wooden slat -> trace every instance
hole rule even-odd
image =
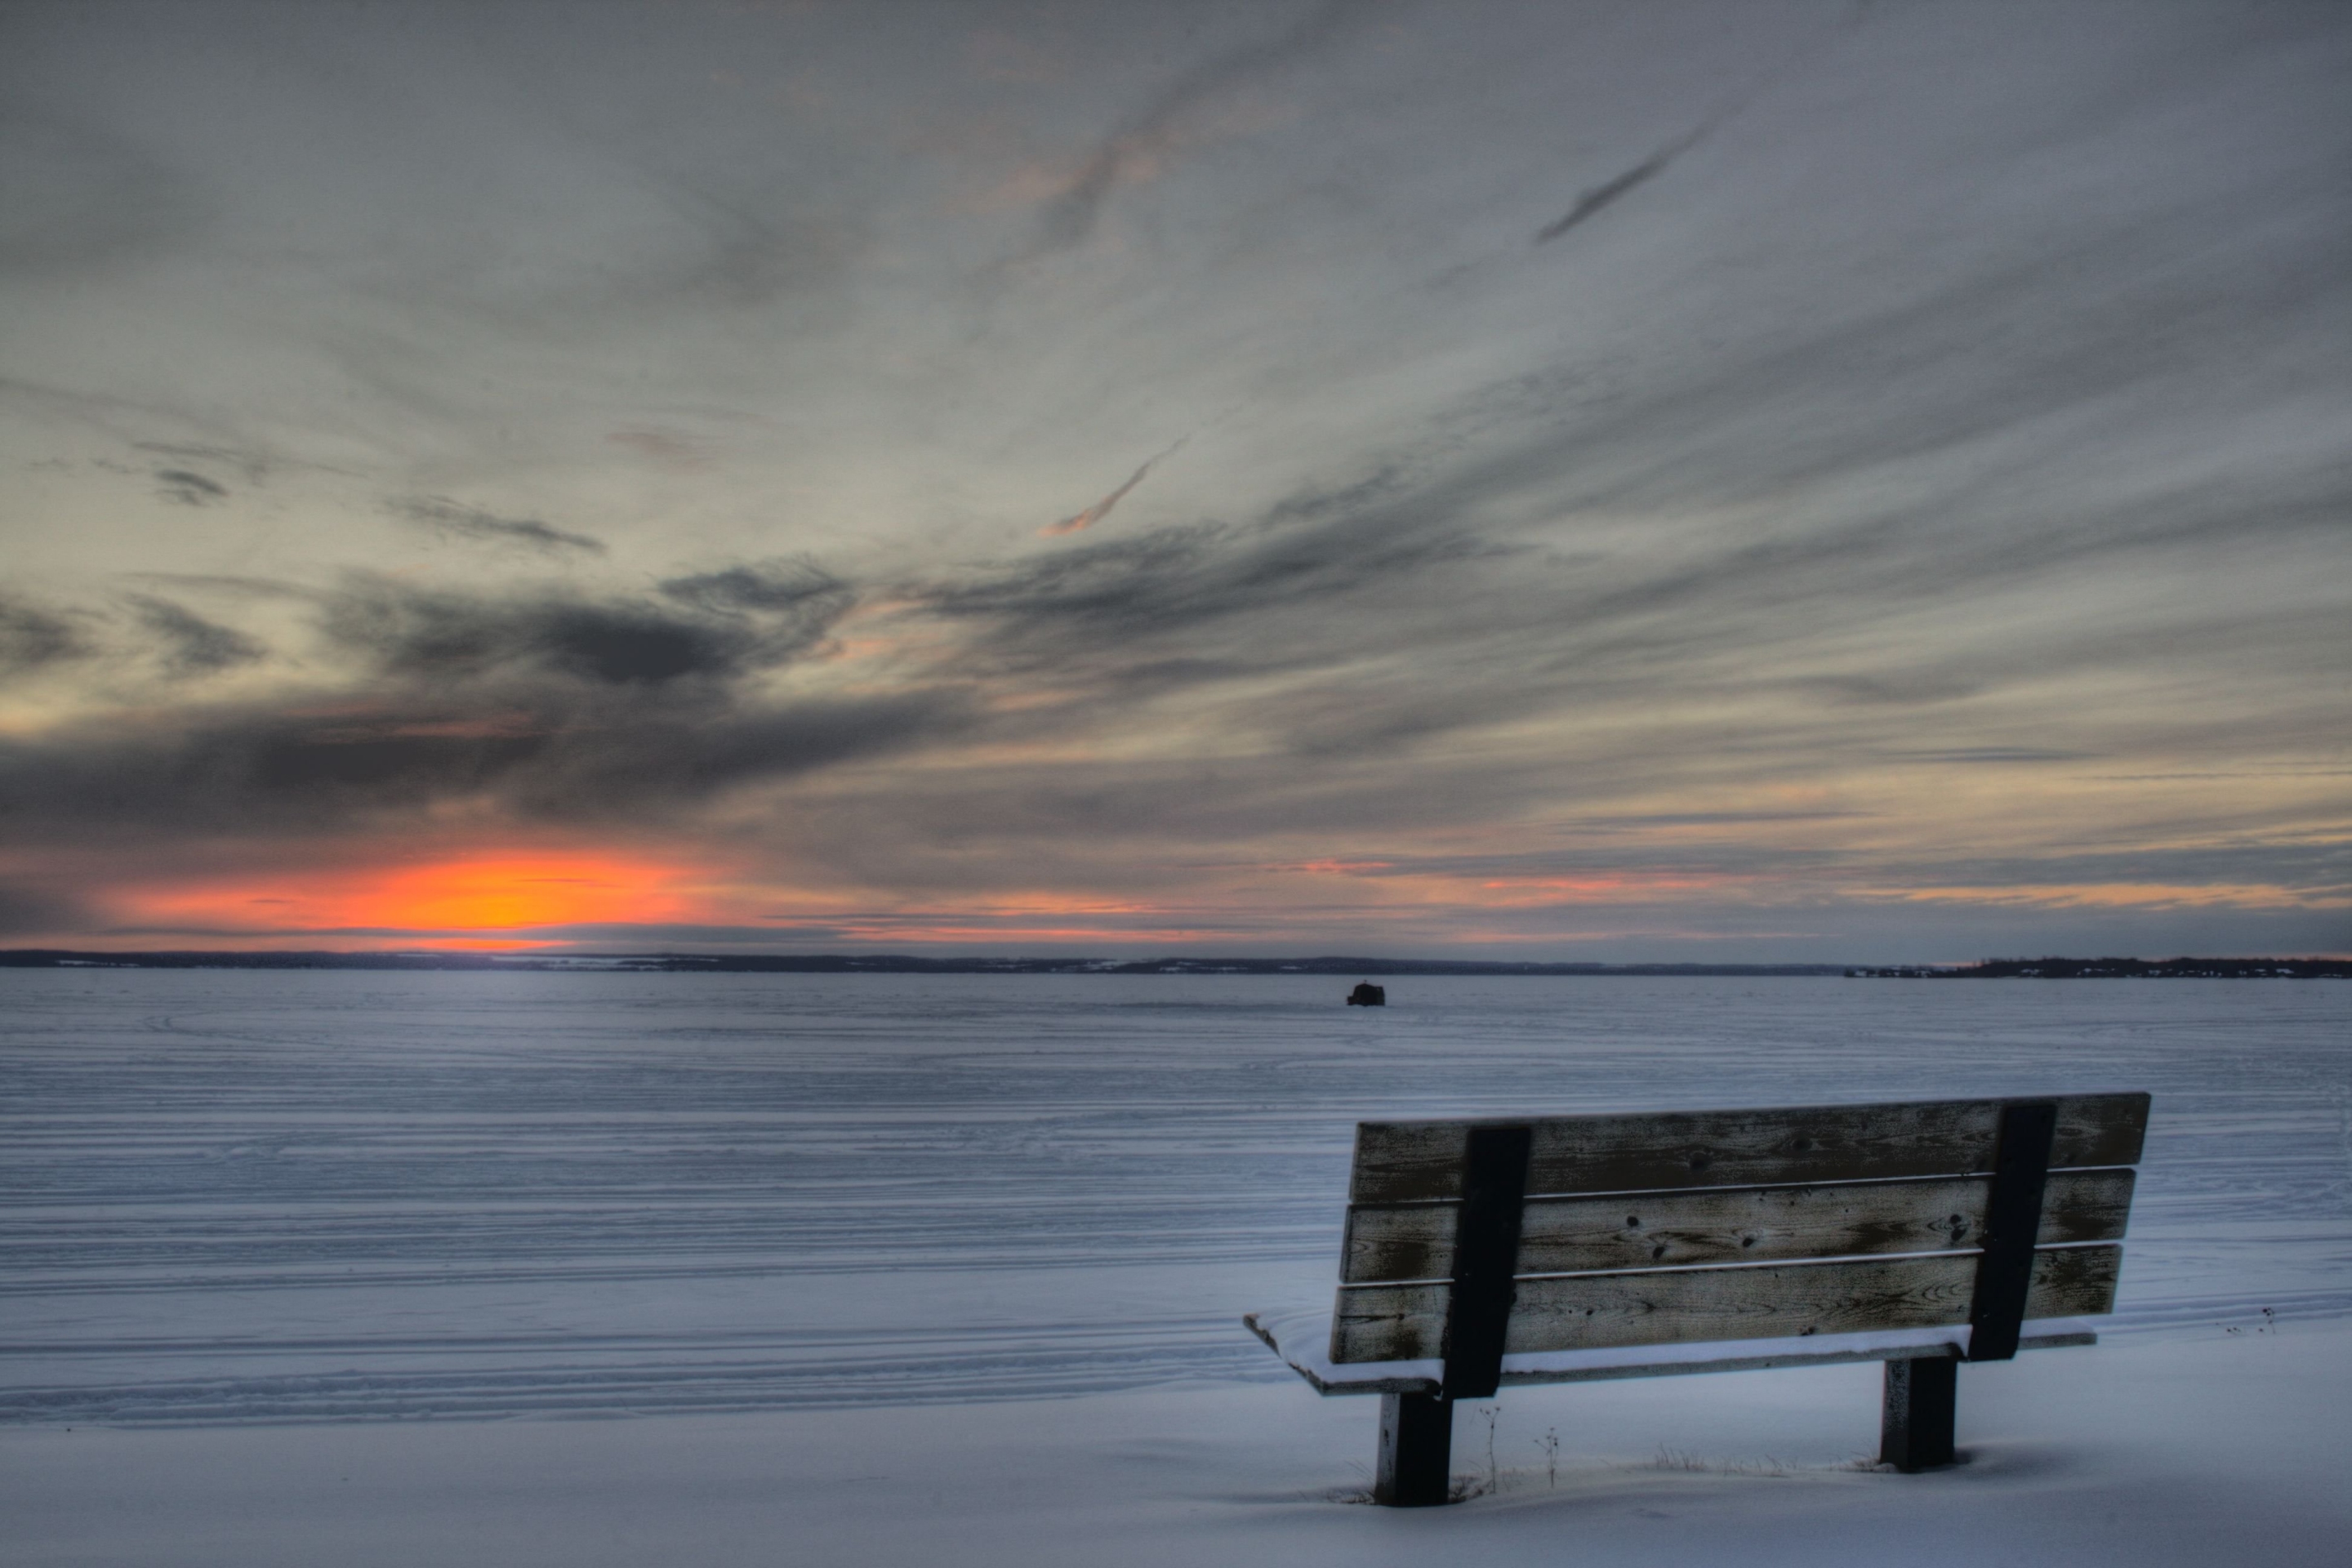
[[[1746,1267],[1538,1277],[1520,1280],[1506,1343],[1507,1353],[1722,1341],[1956,1325],[1968,1321],[1977,1263],[1973,1253]],[[1335,1308],[1330,1361],[1344,1363],[1437,1357],[1441,1351],[1449,1287],[1437,1284],[1341,1287]],[[2112,1310],[2122,1248],[2105,1245],[2038,1251],[2026,1311],[2028,1319],[2101,1314]]]
[[[1739,1187],[1529,1199],[1525,1207],[1518,1245],[1518,1274],[1594,1271],[1975,1248],[1983,1236],[1990,1178],[1962,1177],[1790,1187]],[[1444,1279],[1452,1263],[1458,1204],[1356,1206],[1349,1213],[1340,1279],[1348,1284]],[[2118,1240],[2125,1236],[2135,1176],[2129,1168],[2055,1173],[2050,1177],[2037,1241],[2041,1246]]]
[[[1535,1119],[1528,1190],[1530,1194],[1631,1191],[1698,1186],[1756,1185],[1990,1173],[2002,1100],[1984,1100]],[[1359,1125],[1350,1202],[1390,1203],[1458,1198],[1469,1121],[1364,1122]],[[2148,1104],[2145,1092],[2057,1097],[2058,1122],[2052,1168],[2135,1165],[2143,1143]]]

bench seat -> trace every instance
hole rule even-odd
[[[1954,1326],[1710,1342],[1507,1353],[1503,1357],[1499,1382],[1503,1386],[1925,1358],[1943,1354],[1965,1360],[1971,1329],[1962,1324]],[[1444,1363],[1440,1358],[1339,1364],[1327,1359],[1332,1318],[1327,1310],[1245,1313],[1244,1325],[1318,1393],[1327,1395],[1408,1394],[1434,1395],[1442,1386]],[[2018,1342],[2021,1350],[2087,1346],[2098,1342],[2094,1319],[2041,1319],[2026,1325]]]

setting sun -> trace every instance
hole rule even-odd
[[[352,934],[390,931],[478,938],[544,926],[677,920],[696,913],[686,883],[692,873],[674,864],[608,855],[490,855],[418,865],[331,871],[226,885],[215,883],[139,891],[130,900],[142,921],[232,925],[275,936]]]

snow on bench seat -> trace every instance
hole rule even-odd
[[[1944,1353],[1965,1360],[1971,1330],[1962,1324],[1948,1327],[1814,1335],[1790,1338],[1508,1353],[1502,1360],[1500,1384],[1511,1385],[1910,1359]],[[1336,1365],[1327,1358],[1332,1320],[1328,1310],[1245,1313],[1244,1324],[1321,1394],[1434,1394],[1443,1383],[1444,1363],[1439,1357]],[[2018,1343],[2021,1350],[2093,1345],[2097,1342],[2094,1319],[2040,1320],[2026,1326]]]

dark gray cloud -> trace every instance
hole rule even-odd
[[[1557,239],[1666,170],[1679,157],[1697,143],[1705,135],[1705,130],[1694,132],[1661,149],[1649,158],[1609,180],[1581,192],[1567,213],[1537,231],[1533,242],[1540,246]]]
[[[320,599],[320,629],[329,639],[394,679],[441,680],[550,675],[601,686],[658,687],[695,682],[725,684],[797,658],[818,642],[855,599],[848,586],[812,567],[740,567],[664,582],[658,597],[600,596],[558,592],[486,595],[428,589],[362,574]]]
[[[1450,600],[1463,589],[1444,581],[1452,567],[1507,549],[1433,518],[1414,517],[1414,526],[1371,512],[1331,515],[1308,525],[1286,521],[1317,513],[1312,501],[1286,502],[1267,521],[1248,527],[1206,521],[1164,526],[915,585],[906,592],[929,613],[977,626],[980,649],[1019,667],[1061,664],[1111,674],[1201,675],[1215,679],[1326,656],[1333,644],[1356,645],[1370,629],[1349,625],[1352,604],[1368,606],[1405,582]]]
[[[453,804],[516,821],[650,821],[691,813],[723,791],[947,739],[971,725],[965,698],[950,687],[904,689],[874,697],[769,700],[754,689],[755,679],[808,652],[851,601],[849,588],[812,565],[743,566],[669,581],[658,597],[600,596],[547,589],[512,596],[465,595],[369,576],[299,595],[316,605],[320,636],[360,667],[348,685],[296,689],[268,701],[184,706],[166,714],[98,718],[0,743],[0,812],[20,833],[226,830],[269,837],[414,826]],[[259,646],[167,600],[133,595],[134,614],[175,675],[208,673],[260,657]],[[28,610],[23,616],[36,647],[63,623]]]
[[[0,594],[0,674],[19,674],[87,656],[92,647],[81,629],[67,617],[18,599]]]
[[[550,596],[508,599],[421,590],[381,579],[361,578],[334,596],[320,627],[330,639],[362,656],[385,674],[402,679],[470,679],[511,673],[557,675],[602,685],[659,685],[695,679],[728,680],[773,658],[756,633],[717,618],[675,614],[652,602]]]
[[[132,444],[136,449],[183,461],[226,466],[237,468],[248,484],[260,485],[273,468],[273,460],[261,452],[214,443],[179,443],[154,441],[139,441]]]
[[[159,644],[159,659],[166,670],[174,676],[203,676],[257,661],[266,657],[267,650],[260,643],[244,634],[205,619],[177,604],[152,596],[133,595],[129,598],[138,622]]]
[[[157,493],[164,499],[184,505],[202,506],[215,504],[227,499],[229,492],[226,487],[202,474],[184,468],[158,468],[152,473],[159,488]]]
[[[606,548],[602,541],[582,533],[560,529],[539,520],[504,518],[442,498],[418,497],[400,499],[391,503],[392,510],[411,521],[428,527],[444,538],[513,546],[552,553],[572,551],[602,555]]]
[[[1800,34],[1795,47],[1782,62],[1683,135],[1659,148],[1649,158],[1580,193],[1565,215],[1540,228],[1533,237],[1538,246],[1553,242],[1667,170],[1674,163],[1715,134],[1824,47],[1862,25],[1869,14],[1869,0],[1860,0],[1817,38]]]
[[[175,835],[190,831],[226,832],[263,839],[427,826],[436,809],[461,805],[504,821],[630,824],[643,828],[691,813],[715,795],[739,785],[785,779],[852,759],[879,755],[948,736],[965,721],[952,694],[917,692],[864,701],[816,700],[767,708],[710,700],[685,703],[625,692],[597,702],[526,687],[463,697],[356,700],[317,692],[310,704],[216,706],[184,711],[166,722],[82,724],[30,741],[0,740],[0,807],[19,833]]]
[[[667,579],[657,584],[662,594],[678,603],[710,614],[782,616],[822,628],[847,608],[854,595],[850,586],[810,561],[740,566]]]

